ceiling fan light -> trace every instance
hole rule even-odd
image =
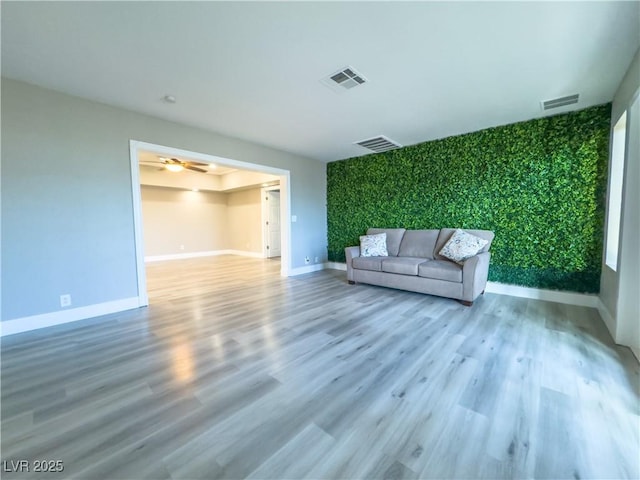
[[[179,164],[175,164],[170,163],[166,164],[165,163],[165,168],[170,171],[173,172],[179,172],[183,170],[183,166]]]

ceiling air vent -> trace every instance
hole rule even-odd
[[[372,138],[356,142],[354,143],[375,152],[379,153],[394,149],[400,148],[403,146],[396,142],[395,142],[384,136],[378,136]]]
[[[348,90],[368,82],[369,81],[352,67],[348,66],[322,79],[321,82],[327,86],[338,92]]]
[[[542,100],[541,105],[543,110],[547,110],[564,106],[573,104],[578,103],[579,94],[575,94],[571,95],[554,99],[543,101]]]

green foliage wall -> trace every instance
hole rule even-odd
[[[329,261],[345,262],[344,247],[359,244],[358,238],[369,227],[404,227],[410,229],[453,227],[495,230],[489,279],[498,282],[541,288],[598,293],[600,279],[610,122],[610,104],[571,113],[503,126],[429,142],[383,153],[333,162],[327,165],[328,236]]]

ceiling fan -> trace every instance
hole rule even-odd
[[[176,158],[158,157],[159,163],[163,163],[163,168],[168,170],[172,172],[179,172],[185,169],[203,173],[207,173],[207,170],[199,167],[204,167],[208,165],[207,163],[202,163],[193,161],[189,161],[181,160]]]

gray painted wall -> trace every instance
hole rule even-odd
[[[255,188],[231,192],[192,191],[181,189],[141,185],[145,256],[169,255],[227,250],[234,250],[262,254],[262,219],[261,188]]]
[[[227,194],[220,192],[194,191],[142,185],[141,190],[145,256],[168,255],[223,250],[228,249],[227,206]]]
[[[243,251],[247,252],[262,253],[262,215],[261,188],[230,192],[227,197],[227,221],[228,249]]]
[[[289,170],[291,174],[291,214],[297,215],[298,222],[291,224],[291,268],[303,267],[305,256],[326,258],[326,184],[325,165],[320,162],[233,138],[51,91],[8,79],[2,80],[2,320],[6,320],[59,311],[59,294],[72,294],[73,308],[136,297],[137,287],[129,147],[130,139]]]

